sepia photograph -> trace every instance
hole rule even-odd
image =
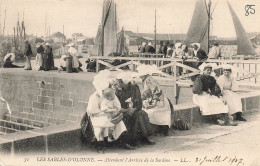
[[[0,0],[0,166],[93,166],[97,165],[120,166],[156,165],[161,166],[260,166],[260,0],[254,0]]]

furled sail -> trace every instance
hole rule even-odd
[[[193,43],[200,43],[201,45],[200,49],[201,47],[204,51],[208,52],[208,18],[207,5],[205,0],[196,0],[196,3],[192,18],[188,31],[185,41],[185,45],[189,45]]]
[[[116,6],[114,0],[104,0],[103,5],[102,25],[103,29],[103,34],[104,40],[103,42],[104,56],[108,56],[111,52],[112,53],[116,51],[117,37],[117,21]]]
[[[128,48],[126,43],[125,32],[123,27],[122,29],[118,35],[117,43],[116,52],[120,54],[120,55],[124,55],[128,53]]]
[[[101,50],[102,46],[101,48],[102,36],[101,38],[102,34],[102,27],[103,26],[99,25],[97,33],[95,40],[95,42],[92,53],[94,55],[101,55]]]
[[[240,55],[256,55],[256,53],[251,42],[248,37],[239,19],[233,9],[228,1],[227,0],[228,5],[233,21],[235,28],[237,39],[237,54]]]

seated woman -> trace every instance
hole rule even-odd
[[[7,53],[9,54],[5,55],[4,60],[3,68],[22,68],[25,66],[18,66],[13,64],[13,63],[15,60],[15,54],[13,53]]]
[[[116,88],[116,95],[118,98],[121,104],[122,110],[126,110],[124,114],[124,118],[123,120],[126,126],[128,132],[126,140],[126,142],[133,146],[139,146],[141,142],[142,143],[150,145],[154,145],[156,143],[149,140],[148,136],[152,134],[151,128],[149,120],[147,113],[142,110],[142,104],[141,93],[138,85],[133,81],[133,77],[131,76],[132,72],[122,72],[117,75],[117,86],[113,87]],[[130,108],[127,101],[128,100],[131,99],[132,105]]]
[[[60,66],[61,67],[57,70],[62,71],[66,71],[67,64],[66,59],[70,56],[64,55],[63,54],[59,60]],[[80,67],[83,65],[81,63],[78,59],[79,68],[78,66],[77,71],[75,70],[77,69],[73,68],[72,69],[73,72],[83,71]]]
[[[229,112],[228,106],[226,105],[221,93],[219,86],[218,86],[214,77],[210,76],[212,71],[212,65],[204,63],[199,68],[203,70],[203,74],[199,75],[196,79],[194,83],[192,91],[194,92],[193,99],[194,104],[198,105],[203,116],[212,115],[221,115],[223,118],[223,120],[219,119],[216,119],[216,122],[221,125],[231,125],[233,126],[238,124],[236,123],[235,123],[230,119],[228,114]]]
[[[242,107],[241,98],[238,94],[234,92],[236,89],[236,80],[231,76],[232,70],[231,71],[231,66],[227,66],[223,68],[223,75],[222,75],[217,79],[217,83],[219,86],[221,90],[223,97],[224,100],[226,101],[229,108],[229,114],[233,116],[234,118],[234,120],[245,121],[246,121],[246,119],[242,117]]]
[[[105,71],[101,71],[99,74],[94,77],[94,79],[93,84],[96,90],[96,92],[95,92],[90,96],[87,108],[87,116],[83,116],[87,119],[83,120],[85,124],[81,124],[82,129],[88,127],[93,129],[91,129],[84,130],[84,132],[90,132],[88,133],[83,133],[85,137],[90,137],[94,136],[95,138],[96,139],[90,138],[85,138],[91,141],[97,140],[96,141],[96,147],[99,153],[104,153],[104,149],[106,145],[106,141],[110,141],[117,140],[124,131],[126,131],[126,128],[123,121],[118,122],[120,123],[115,124],[111,123],[107,113],[110,112],[106,109],[104,109],[104,107],[106,103],[102,103],[104,99],[104,90],[106,90],[109,86],[109,79],[107,78],[109,74]],[[112,139],[106,139],[109,135],[109,129],[113,127],[113,132],[110,133],[110,138],[114,138]],[[116,96],[112,102],[117,102],[118,104],[118,100]],[[101,109],[101,105],[103,105],[103,112]],[[117,104],[117,108],[121,105]],[[91,135],[92,130],[94,131]]]
[[[74,44],[73,43],[69,44],[70,48],[69,46],[68,52],[72,57],[72,71],[77,73],[84,70],[81,69],[82,66],[81,61],[80,63],[79,58],[82,58],[82,56],[79,56],[77,51],[74,47]]]
[[[171,126],[171,116],[172,106],[170,102],[161,89],[159,83],[150,76],[155,73],[159,73],[160,74],[161,72],[157,67],[156,65],[139,65],[136,70],[138,71],[138,74],[142,80],[143,90],[142,94],[143,104],[144,111],[147,113],[151,124],[153,124],[158,130],[156,131],[161,131],[164,135],[168,135],[169,129]]]
[[[151,76],[147,75],[143,76],[141,76],[141,77],[143,81],[143,87],[144,89],[142,94],[143,104],[144,111],[148,114],[149,119],[152,124],[159,126],[159,131],[163,131],[161,132],[165,135],[168,135],[169,129],[171,126],[171,110],[169,102],[167,98],[163,95],[162,91],[159,87],[159,85]]]

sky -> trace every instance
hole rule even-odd
[[[0,19],[2,28],[4,23],[4,12],[6,8],[5,34],[13,34],[13,27],[17,25],[18,13],[21,21],[23,18],[23,12],[27,35],[28,34],[33,34],[39,36],[45,35],[45,24],[46,12],[47,14],[47,27],[50,27],[51,33],[59,31],[62,32],[64,27],[64,32],[67,37],[71,37],[72,33],[82,33],[88,37],[95,37],[96,35],[98,26],[101,21],[102,9],[103,0],[0,0],[0,4],[1,14]],[[119,20],[119,27],[124,26],[125,30],[129,30],[141,33],[154,33],[155,12],[155,8],[157,13],[157,33],[166,33],[170,34],[175,33],[187,33],[195,5],[196,0],[115,0],[117,4],[117,12]],[[260,0],[228,0],[238,16],[242,24],[247,32],[260,32]],[[214,8],[211,30],[211,35],[215,35],[219,37],[235,37],[235,31],[231,16],[226,3],[226,0],[212,0],[212,8]],[[247,16],[245,16],[245,4],[255,5],[255,14]]]

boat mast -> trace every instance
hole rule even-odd
[[[2,19],[1,11],[1,7],[0,10],[0,37],[1,35],[2,30],[1,27],[1,17]]]
[[[45,20],[45,37],[47,37],[47,13],[46,11]]]
[[[138,45],[137,49],[139,49],[139,40],[138,42],[139,38],[139,34],[138,25],[137,26],[137,37],[138,41],[137,39],[137,45]]]
[[[211,0],[209,0],[208,5],[208,50],[207,50],[209,54],[210,42],[210,26],[211,12]]]
[[[156,8],[155,10],[155,31],[154,29],[155,34],[154,41],[155,39],[154,47],[156,51]]]
[[[3,35],[4,37],[5,28],[6,16],[6,8],[5,10],[4,22],[3,29]]]

